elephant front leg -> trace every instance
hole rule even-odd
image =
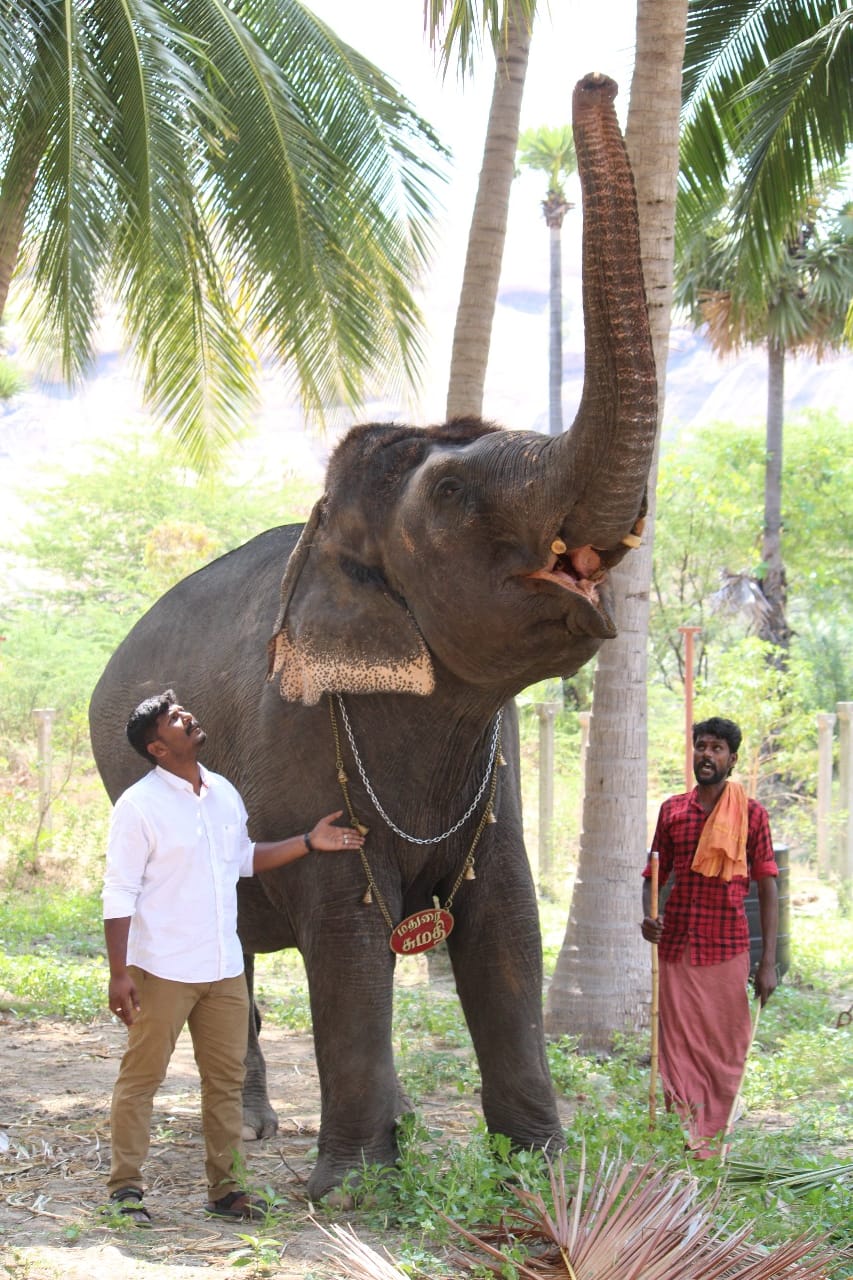
[[[393,1002],[393,956],[385,938],[331,941],[326,934],[322,946],[305,953],[314,1028],[315,1049],[321,1089],[321,1122],[318,1140],[318,1160],[306,1186],[311,1199],[316,1200],[342,1185],[348,1174],[370,1164],[391,1165],[397,1160],[396,1122],[400,1113],[401,1097],[394,1066],[391,1038]]]
[[[506,1134],[516,1146],[558,1150],[565,1144],[546,1056],[542,1008],[542,966],[537,907],[532,893],[522,881],[505,897],[502,889],[494,904],[487,902],[488,888],[485,874],[477,880],[478,901],[471,913],[457,912],[457,925],[448,941],[457,989],[472,1037],[482,1078],[482,1107],[489,1132]],[[507,915],[506,902],[513,903],[511,918]]]
[[[261,1018],[253,997],[254,975],[254,955],[244,954],[244,965],[250,1003],[247,1051],[245,1062],[246,1071],[243,1090],[243,1122],[242,1137],[247,1141],[271,1137],[276,1133],[278,1126],[277,1116],[269,1101],[266,1066],[259,1042]]]

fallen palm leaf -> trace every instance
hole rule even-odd
[[[452,1227],[487,1258],[455,1251],[456,1260],[467,1266],[484,1266],[503,1276],[509,1259],[505,1250],[512,1250],[512,1264],[521,1280],[687,1280],[824,1280],[829,1274],[831,1255],[817,1248],[821,1242],[804,1236],[770,1249],[749,1242],[750,1226],[727,1236],[725,1223],[715,1227],[712,1220],[719,1201],[719,1190],[702,1204],[697,1179],[669,1168],[656,1169],[651,1162],[638,1167],[631,1160],[621,1166],[603,1156],[598,1172],[587,1190],[585,1160],[582,1155],[576,1190],[568,1196],[562,1158],[549,1164],[551,1204],[547,1206],[541,1194],[517,1188],[513,1190],[522,1208],[509,1211],[498,1228],[479,1237],[448,1219]],[[519,1245],[528,1255],[519,1263]]]
[[[328,1230],[312,1219],[319,1228],[332,1242],[331,1250],[344,1263],[344,1274],[352,1280],[409,1280],[405,1273],[396,1267],[389,1255],[383,1256],[357,1237],[351,1227],[343,1228],[333,1224]]]
[[[826,1167],[812,1168],[779,1165],[769,1166],[742,1161],[728,1161],[728,1181],[744,1183],[766,1181],[769,1188],[786,1188],[796,1194],[816,1190],[821,1190],[839,1183],[853,1183],[853,1163],[844,1163]]]

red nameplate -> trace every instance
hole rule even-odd
[[[403,920],[393,929],[389,940],[391,949],[396,953],[402,955],[412,955],[432,949],[443,941],[453,929],[454,921],[452,913],[440,908],[429,908],[411,915]]]

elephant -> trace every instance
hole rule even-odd
[[[254,955],[296,945],[305,959],[321,1094],[318,1156],[306,1189],[313,1200],[324,1196],[364,1163],[393,1164],[402,1098],[394,1064],[391,1035],[395,957],[446,940],[457,990],[479,1062],[485,1124],[523,1148],[564,1143],[547,1061],[542,1009],[542,957],[536,896],[523,839],[516,695],[534,681],[573,674],[615,631],[608,571],[640,541],[657,420],[656,377],[642,273],[634,182],[614,110],[615,83],[589,74],[573,94],[574,135],[584,202],[583,286],[586,360],[583,394],[573,426],[560,437],[504,428],[472,416],[428,427],[372,422],[351,427],[330,457],[323,494],[305,525],[272,528],[175,585],[138,622],[110,660],[90,699],[94,759],[113,800],[145,769],[123,739],[126,717],[142,698],[170,686],[208,731],[204,762],[233,781],[246,801],[252,838],[265,841],[308,829],[319,814],[340,809],[367,832],[362,854],[310,857],[240,883],[238,927],[251,984]],[[245,1122],[252,1135],[269,1136],[276,1128],[253,1017],[245,1087]]]

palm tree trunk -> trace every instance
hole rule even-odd
[[[759,635],[784,651],[787,650],[790,634],[786,617],[787,591],[781,544],[782,534],[782,513],[781,506],[783,450],[785,350],[781,343],[771,338],[768,342],[768,397],[766,429],[765,497],[762,549],[763,569],[761,579],[762,590],[772,612],[763,620]]]
[[[505,43],[498,56],[481,171],[469,235],[468,247],[453,339],[446,416],[479,415],[482,411],[485,377],[505,239],[510,191],[515,171],[515,159],[518,142],[520,112],[529,53],[530,31],[510,6]]]
[[[649,480],[649,509],[641,548],[623,561],[611,575],[616,595],[619,635],[602,646],[597,663],[587,759],[579,865],[566,933],[546,1002],[546,1028],[549,1034],[578,1034],[585,1049],[607,1050],[615,1032],[639,1028],[647,1019],[650,996],[650,955],[639,929],[641,885],[649,823],[647,808],[647,641],[654,519],[655,458]],[[659,388],[659,410],[662,415],[672,293],[674,225],[682,64],[688,0],[638,0],[636,58],[626,136],[637,188],[643,265]]]
[[[44,146],[44,128],[38,136],[31,136],[17,141],[8,162],[3,188],[0,192],[0,323],[3,318],[13,275],[18,261],[25,219]]]
[[[550,280],[549,291],[550,313],[549,352],[549,435],[560,435],[563,430],[562,401],[563,362],[562,357],[562,304],[561,225],[550,225]]]

